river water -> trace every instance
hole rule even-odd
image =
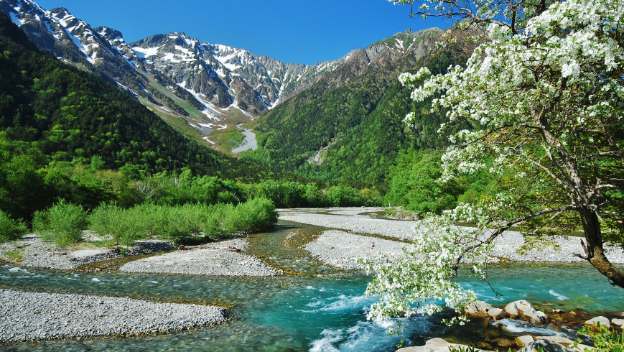
[[[443,336],[466,337],[471,332],[445,329],[439,322],[439,318],[420,317],[407,320],[396,320],[380,323],[366,322],[365,313],[373,299],[364,295],[368,277],[333,269],[306,255],[301,246],[317,235],[321,229],[309,226],[282,222],[274,232],[251,236],[249,251],[289,274],[275,278],[237,278],[117,273],[119,272],[78,273],[44,270],[16,270],[8,266],[0,267],[0,287],[25,290],[122,296],[160,301],[220,304],[231,307],[231,318],[228,323],[215,327],[174,334],[125,338],[97,338],[29,343],[0,347],[1,351],[394,351],[399,344],[419,344],[432,337]],[[495,304],[517,299],[526,299],[538,305],[567,310],[580,309],[593,313],[624,310],[624,290],[612,287],[593,269],[585,265],[551,266],[516,266],[489,269],[491,285],[466,277],[461,279],[462,284],[475,290],[481,298]]]

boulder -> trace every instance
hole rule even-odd
[[[434,338],[426,341],[425,345],[421,346],[416,346],[401,348],[395,352],[447,352],[459,350],[468,350],[478,352],[487,352],[487,351],[460,344],[454,344],[450,343],[443,339],[439,338]]]
[[[535,309],[528,301],[524,300],[520,300],[508,303],[504,308],[505,313],[512,318],[518,318],[529,321],[533,324],[542,324],[546,322],[547,318],[546,314],[542,312]]]
[[[464,314],[469,318],[489,318],[489,313],[488,315],[489,310],[493,309],[494,307],[487,303],[479,300],[472,302],[467,305],[464,310]]]
[[[504,318],[505,314],[504,310],[500,308],[495,308],[495,307],[488,310],[487,313],[490,318],[494,320],[497,320],[501,318]]]
[[[624,319],[618,318],[613,318],[611,321],[611,325],[615,328],[619,328],[620,330],[624,330]]]
[[[609,319],[603,316],[597,316],[585,322],[584,325],[591,328],[596,328],[600,326],[608,328],[612,327],[611,326]]]

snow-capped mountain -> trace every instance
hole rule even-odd
[[[58,58],[104,75],[125,86],[132,87],[135,91],[143,88],[145,80],[135,74],[135,68],[126,60],[105,40],[87,23],[71,15],[65,8],[57,8],[50,11],[45,10],[32,0],[0,0],[0,11],[8,14],[14,23],[24,30],[30,39],[41,49],[51,53]]]
[[[404,33],[364,49],[356,50],[341,59],[316,65],[289,64],[264,56],[257,56],[246,50],[219,44],[204,43],[183,33],[178,32],[154,35],[132,43],[127,43],[120,31],[107,27],[93,28],[63,8],[45,10],[33,0],[0,0],[0,10],[8,15],[41,50],[48,51],[59,59],[108,78],[135,95],[150,109],[182,118],[205,135],[216,129],[223,129],[229,126],[228,117],[233,116],[252,118],[274,107],[323,78],[332,81],[332,85],[336,86],[369,70],[372,64],[391,65],[394,58],[414,51],[411,33]]]
[[[113,80],[123,87],[168,111],[186,116],[190,115],[176,101],[176,97],[188,102],[203,112],[209,119],[220,120],[229,109],[235,108],[251,118],[273,107],[324,72],[331,70],[337,64],[307,65],[288,64],[266,57],[253,55],[249,51],[224,45],[203,43],[182,33],[161,34],[148,37],[135,43],[127,44],[120,31],[107,27],[92,28],[88,23],[77,18],[64,8],[45,10],[33,0],[0,0],[0,11],[9,15],[13,22],[26,32],[30,39],[41,49],[49,52],[62,60],[93,71]],[[169,92],[163,93],[160,87],[165,87]],[[157,83],[150,85],[150,78]]]
[[[311,66],[288,64],[266,57],[256,56],[245,50],[219,44],[202,43],[183,33],[171,33],[151,36],[132,44],[132,48],[136,54],[140,56],[147,70],[160,73],[195,96],[201,102],[221,108],[236,107],[254,116],[269,109],[294,92],[299,87],[309,82],[322,73],[332,69],[337,63]]]

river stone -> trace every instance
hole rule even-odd
[[[520,318],[529,321],[533,324],[545,323],[547,320],[546,314],[542,312],[535,309],[528,301],[524,300],[519,300],[508,303],[504,308],[505,313],[512,318]]]
[[[523,335],[515,338],[515,343],[520,347],[525,347],[529,345],[530,343],[534,342],[534,338],[530,335]]]
[[[624,319],[614,318],[611,321],[611,325],[614,327],[616,327],[622,330],[624,330]]]
[[[468,318],[489,318],[489,311],[494,308],[489,304],[479,300],[474,301],[465,306],[464,313]]]
[[[434,338],[427,340],[424,346],[414,346],[410,347],[402,348],[395,352],[447,352],[459,350],[468,350],[478,352],[486,352],[486,350],[483,350],[464,345],[458,344],[454,344],[450,343],[443,339],[439,338]]]
[[[539,340],[532,342],[518,352],[570,352],[570,350],[561,345],[544,340]]]
[[[596,328],[600,326],[607,327],[605,328],[610,328],[611,326],[609,319],[603,316],[598,316],[586,321],[584,324],[585,325],[589,327]]]
[[[487,312],[488,316],[494,320],[497,320],[504,317],[505,315],[505,313],[503,309],[494,307],[494,308],[489,309]]]
[[[566,337],[557,335],[555,336],[544,336],[540,337],[540,340],[544,340],[554,344],[557,344],[565,346],[570,346],[574,344],[574,341],[573,341]]]

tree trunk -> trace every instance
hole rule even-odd
[[[599,272],[608,278],[611,283],[620,287],[624,288],[624,273],[620,271],[609,261],[604,252],[603,242],[599,220],[595,211],[585,208],[580,210],[581,219],[583,224],[584,233],[587,244],[585,245],[586,257],[590,264],[594,266]]]

